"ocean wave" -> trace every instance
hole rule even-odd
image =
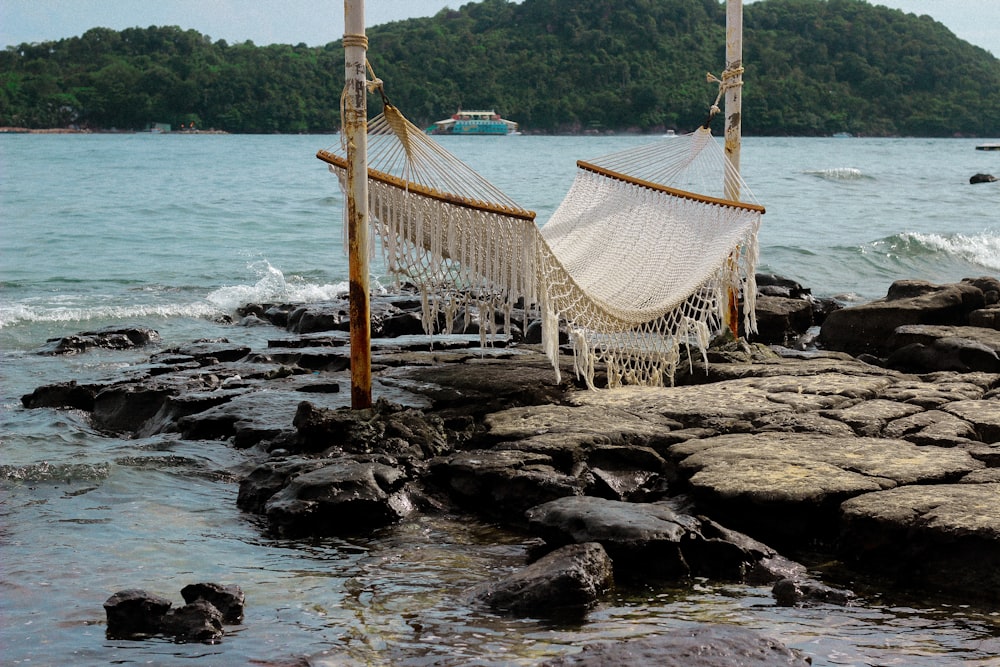
[[[106,463],[84,464],[52,464],[47,461],[23,466],[0,465],[0,479],[28,482],[58,481],[62,482],[77,481],[99,481],[107,478],[110,470],[110,464]]]
[[[345,281],[329,284],[319,284],[300,279],[287,280],[283,272],[266,261],[254,262],[251,267],[260,277],[253,285],[244,284],[221,287],[208,294],[207,300],[218,308],[227,312],[232,312],[247,303],[288,302],[302,303],[323,301],[341,298],[348,293],[349,283]]]
[[[151,318],[164,319],[176,317],[209,318],[224,314],[215,304],[200,302],[188,302],[187,303],[153,304],[60,306],[46,305],[41,306],[23,303],[0,306],[0,329],[27,322],[42,323],[84,322],[94,320],[124,320],[142,318]]]
[[[44,298],[10,302],[0,305],[0,329],[26,323],[81,323],[91,321],[186,318],[211,319],[233,314],[240,307],[248,303],[268,303],[277,302],[312,303],[343,298],[349,291],[349,281],[326,283],[295,276],[287,279],[281,270],[263,260],[253,262],[250,267],[257,279],[253,284],[238,284],[219,287],[210,291],[201,299],[192,296],[193,287],[173,288],[161,285],[132,287],[128,290],[130,303],[125,304],[120,297],[104,294],[90,297],[73,294],[54,294]],[[375,293],[382,293],[386,291],[382,284],[373,276],[370,286]]]
[[[909,238],[932,252],[942,252],[948,255],[985,268],[994,271],[1000,271],[1000,233],[994,232],[984,232],[979,234],[968,235],[964,234],[951,234],[915,233],[901,235]]]
[[[828,180],[841,181],[860,180],[872,177],[866,175],[859,169],[851,167],[839,167],[816,170],[805,170],[805,174]]]

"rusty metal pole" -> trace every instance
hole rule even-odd
[[[726,198],[733,200],[740,200],[740,184],[738,176],[740,172],[742,81],[743,65],[742,45],[743,21],[742,0],[727,0],[726,11],[726,68],[723,74],[723,81],[725,86],[725,153],[734,169],[735,174],[731,174],[727,171],[724,188]],[[739,312],[736,293],[731,289],[728,296],[727,324],[734,337],[738,339],[739,319]],[[731,263],[737,261],[735,255],[730,258]]]
[[[345,30],[343,42],[345,50],[345,80],[346,84],[343,125],[347,148],[347,207],[349,275],[350,339],[351,369],[351,403],[353,409],[363,409],[372,406],[370,327],[368,192],[367,173],[367,103],[366,66],[367,38],[365,34],[364,0],[344,0]]]

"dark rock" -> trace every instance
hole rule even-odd
[[[974,311],[969,314],[969,326],[984,328],[1000,330],[1000,306],[995,305]]]
[[[811,299],[811,290],[802,286],[801,284],[791,279],[771,274],[763,274],[757,273],[755,278],[758,289],[758,294],[766,296],[787,298],[785,299],[806,300]]]
[[[237,624],[243,621],[245,604],[245,594],[238,585],[222,585],[214,583],[199,583],[185,586],[181,591],[181,595],[186,603],[192,603],[198,600],[204,600],[212,604],[222,614],[222,622],[228,624]]]
[[[336,330],[347,331],[350,327],[350,315],[348,301],[339,303],[319,305],[305,308],[289,317],[288,329],[297,333],[309,333]]]
[[[137,431],[149,420],[156,416],[164,407],[169,397],[177,394],[179,390],[177,386],[166,382],[151,381],[142,383],[122,384],[109,386],[98,392],[94,399],[92,418],[97,427],[107,431],[116,432]]]
[[[970,284],[980,289],[984,294],[986,306],[991,306],[1000,304],[1000,278],[992,276],[983,276],[976,278],[965,278],[960,282]]]
[[[327,464],[327,462],[319,459],[294,459],[286,460],[268,461],[260,464],[241,480],[237,500],[237,506],[244,511],[258,514],[263,513],[267,501],[275,494],[287,485],[290,480],[303,472],[315,470]]]
[[[46,407],[67,408],[73,408],[89,412],[93,410],[94,404],[94,398],[104,385],[80,385],[73,381],[38,387],[30,393],[21,397],[22,406],[29,409]]]
[[[258,363],[282,364],[310,371],[317,371],[336,372],[350,368],[350,356],[349,349],[340,346],[332,347],[306,346],[300,345],[283,349],[275,346],[269,347],[266,353],[251,355],[248,360]]]
[[[380,334],[387,338],[394,338],[409,335],[420,335],[426,333],[422,319],[419,313],[413,312],[405,312],[385,317],[381,322]]]
[[[930,344],[918,343],[911,343],[893,351],[886,360],[886,367],[913,373],[924,373],[940,371],[973,372],[979,371],[993,373],[1000,372],[1000,356],[989,347],[978,342],[962,338],[946,338],[933,340]]]
[[[552,465],[550,456],[511,450],[472,450],[434,459],[429,463],[433,482],[445,491],[459,504],[466,508],[492,518],[508,522],[517,522],[527,509],[553,499],[582,494],[581,482],[576,477],[559,472]]]
[[[612,558],[617,576],[630,577],[640,573],[644,577],[680,578],[691,575],[691,568],[682,551],[682,542],[696,537],[700,522],[692,516],[677,512],[669,503],[629,503],[592,497],[565,497],[531,508],[526,514],[530,530],[553,546],[594,542],[602,544]]]
[[[561,616],[567,614],[579,613],[593,606],[613,585],[612,563],[603,547],[596,543],[584,543],[566,546],[551,552],[523,569],[500,581],[486,585],[474,592],[475,598],[495,609],[539,617]]]
[[[530,509],[528,515],[530,529],[551,545],[594,541],[602,544],[612,557],[618,576],[624,579],[652,577],[674,579],[689,576],[705,576],[732,580],[770,583],[781,577],[796,575],[803,570],[802,566],[783,558],[768,546],[736,531],[730,530],[707,518],[689,514],[682,499],[653,503],[626,503],[591,497],[567,497]]]
[[[539,667],[605,667],[613,665],[672,667],[808,667],[812,661],[775,640],[761,635],[751,630],[731,625],[696,625],[679,629],[668,630],[652,635],[614,642],[602,642],[585,645],[580,652],[562,656],[540,663]]]
[[[182,642],[196,641],[201,642],[215,642],[223,636],[222,619],[222,614],[213,604],[202,598],[181,607],[169,610],[162,616],[160,624],[160,632]]]
[[[748,336],[748,340],[769,343],[783,344],[803,334],[814,324],[813,315],[813,304],[808,300],[774,296],[761,295],[756,299],[757,333]]]
[[[288,537],[298,537],[310,535],[337,535],[366,534],[375,529],[394,523],[413,509],[402,488],[407,476],[399,470],[386,465],[343,459],[339,459],[313,471],[301,473],[290,480],[287,485],[267,500],[264,510],[271,528],[277,534]]]
[[[842,556],[851,564],[884,574],[897,584],[925,589],[937,589],[996,604],[1000,601],[1000,483],[967,483],[942,485],[914,485],[861,495],[842,504],[843,527],[840,544]]]
[[[306,400],[299,404],[293,422],[298,434],[298,447],[304,452],[318,452],[331,449],[356,454],[379,453],[421,459],[439,454],[446,449],[447,439],[441,418],[408,408],[407,409],[379,398],[371,408],[363,410],[339,409],[333,410],[320,408]]]
[[[158,332],[150,328],[138,326],[130,327],[109,327],[97,330],[83,332],[59,338],[49,339],[44,347],[39,350],[39,354],[55,355],[74,354],[81,353],[93,348],[99,348],[119,350],[131,349],[160,342],[160,336]]]
[[[924,281],[894,281],[885,298],[829,313],[820,331],[820,342],[825,348],[856,354],[867,353],[883,356],[891,351],[887,344],[892,334],[898,327],[916,324],[951,325],[965,326],[971,312],[984,307],[986,300],[981,289],[970,283],[937,285]]]
[[[982,173],[978,173],[971,176],[969,180],[970,184],[987,183],[996,182],[998,179],[994,176],[990,174]]]
[[[831,587],[816,581],[806,581],[788,578],[783,578],[774,584],[772,592],[778,605],[789,607],[824,603],[829,604],[848,605],[854,600],[855,596],[851,591]]]
[[[896,328],[885,346],[892,351],[886,362],[887,367],[919,373],[942,371],[1000,373],[1000,330],[970,326],[936,325],[907,325]],[[971,315],[984,311],[976,309]]]
[[[107,637],[115,639],[123,639],[137,638],[159,633],[162,619],[172,605],[169,600],[137,589],[129,589],[115,593],[105,601],[104,606],[107,617]]]
[[[244,389],[224,390],[218,387],[212,391],[194,391],[177,394],[167,393],[155,414],[135,423],[132,429],[138,437],[147,437],[152,435],[179,431],[186,434],[185,437],[196,438],[200,436],[190,434],[190,429],[185,427],[183,420],[191,416],[203,413],[207,410],[230,401],[234,396],[244,392]],[[150,407],[145,410],[143,414],[148,414]]]
[[[237,361],[247,356],[252,351],[249,346],[234,344],[223,338],[218,339],[202,339],[183,345],[171,348],[151,358],[154,362],[163,358],[181,356],[190,358],[196,361],[202,366],[213,365],[222,362],[228,362]]]

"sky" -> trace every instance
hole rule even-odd
[[[339,0],[0,0],[0,48],[26,43],[57,40],[81,35],[93,26],[119,30],[131,27],[172,26],[195,30],[216,40],[223,39],[232,44],[249,40],[260,46],[274,43],[319,46],[340,39],[343,34],[344,2]],[[1000,58],[1000,0],[869,0],[869,2],[921,15],[926,14],[945,25],[960,38],[984,48]],[[469,0],[365,0],[366,25],[371,26],[411,18],[432,16],[445,7],[457,9]]]

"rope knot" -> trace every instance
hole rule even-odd
[[[368,37],[364,34],[344,34],[343,39],[343,44],[344,48],[355,47],[360,47],[366,50],[368,49]]]

